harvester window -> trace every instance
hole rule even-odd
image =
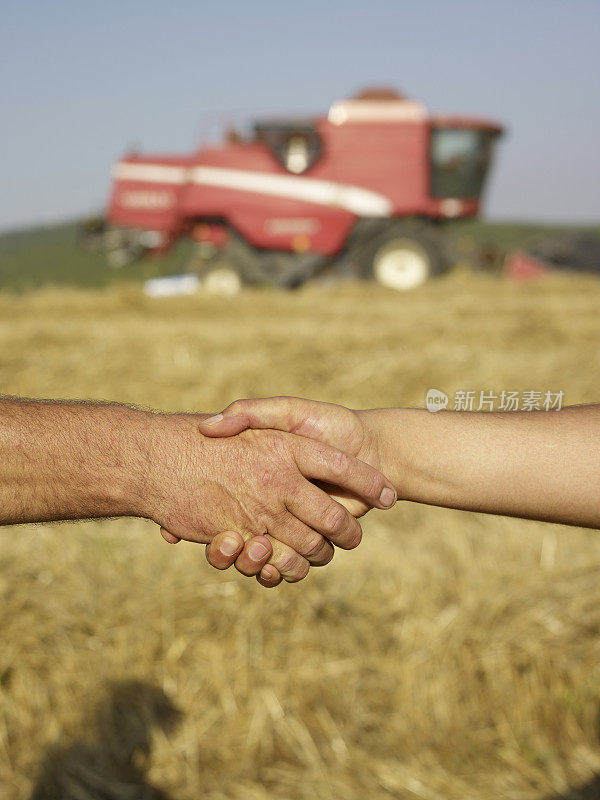
[[[306,138],[301,135],[290,137],[287,147],[286,160],[286,168],[291,172],[299,174],[305,171],[309,164],[310,159],[309,146]]]
[[[306,171],[314,164],[321,154],[321,143],[317,132],[310,123],[273,122],[275,123],[262,123],[255,125],[255,139],[267,145],[284,168],[291,173],[300,174]]]
[[[494,131],[480,129],[458,128],[440,128],[432,128],[431,137],[431,195],[437,198],[452,198],[477,199],[481,194],[492,156],[493,144],[498,134]]]

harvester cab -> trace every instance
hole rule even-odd
[[[312,167],[320,156],[322,150],[320,138],[316,129],[310,120],[277,120],[255,123],[254,128],[254,135],[255,141],[264,143],[271,151],[283,168],[293,174],[302,174]]]
[[[449,126],[439,124],[431,127],[430,143],[431,196],[435,198],[468,200],[480,200],[491,162],[493,147],[499,131],[489,129],[462,127],[453,127],[451,122]]]

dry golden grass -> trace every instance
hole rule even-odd
[[[364,543],[299,584],[268,591],[233,572],[221,574],[207,567],[201,546],[167,547],[151,524],[128,520],[5,529],[0,538],[0,792],[7,800],[28,799],[43,763],[63,781],[62,799],[155,797],[126,787],[127,780],[159,787],[173,800],[358,800],[380,798],[533,800],[557,795],[590,782],[600,763],[597,722],[600,711],[600,537],[597,533],[400,503],[391,513],[374,512],[366,518]],[[31,396],[105,398],[170,409],[217,410],[236,397],[287,393],[340,402],[353,406],[421,405],[430,385],[444,390],[563,389],[570,404],[600,399],[599,283],[574,277],[526,286],[455,275],[403,296],[370,285],[306,289],[297,294],[248,293],[229,301],[202,296],[153,302],[131,287],[100,293],[48,290],[19,297],[0,296],[0,371],[2,392]],[[168,703],[163,691],[182,714],[170,727],[156,707]],[[111,690],[108,685],[134,679],[140,683]]]

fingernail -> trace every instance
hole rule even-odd
[[[203,420],[202,424],[211,426],[214,425],[223,420],[224,417],[222,413],[218,413],[220,414],[214,415],[212,416],[204,420]]]
[[[263,567],[260,573],[260,577],[268,581],[274,580],[276,577],[275,569],[271,566],[267,565]]]
[[[248,555],[251,560],[255,562],[258,562],[264,559],[269,552],[269,550],[263,543],[259,542],[251,542],[248,548]]]
[[[386,486],[382,491],[379,499],[382,505],[386,507],[391,507],[396,501],[396,492]]]
[[[237,540],[231,537],[225,537],[221,542],[219,548],[220,552],[225,556],[230,557],[236,554],[240,549],[239,544]]]

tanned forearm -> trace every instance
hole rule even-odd
[[[245,539],[261,538],[260,554],[245,573],[254,575],[266,562],[277,571],[262,582],[274,586],[282,578],[292,583],[305,577],[311,565],[327,564],[334,552],[330,539],[348,550],[359,544],[362,530],[351,513],[310,482],[310,478],[338,486],[371,506],[390,508],[395,494],[389,482],[376,468],[330,446],[286,433],[271,431],[247,431],[228,439],[206,438],[198,428],[205,415],[151,412],[114,404],[31,401],[0,397],[0,524],[122,516],[146,517],[158,524],[165,539],[171,543],[182,539],[208,544],[220,533],[234,533],[234,546],[241,550]]]
[[[381,469],[395,485],[399,498],[441,506],[600,528],[600,448],[598,442],[600,427],[600,405],[565,408],[561,411],[508,413],[429,412],[421,409],[387,409],[359,412],[362,419],[374,433],[381,458]]]
[[[148,434],[151,413],[115,404],[31,401],[0,397],[0,524],[135,515],[143,516],[144,500],[144,476],[148,474],[151,440]]]

